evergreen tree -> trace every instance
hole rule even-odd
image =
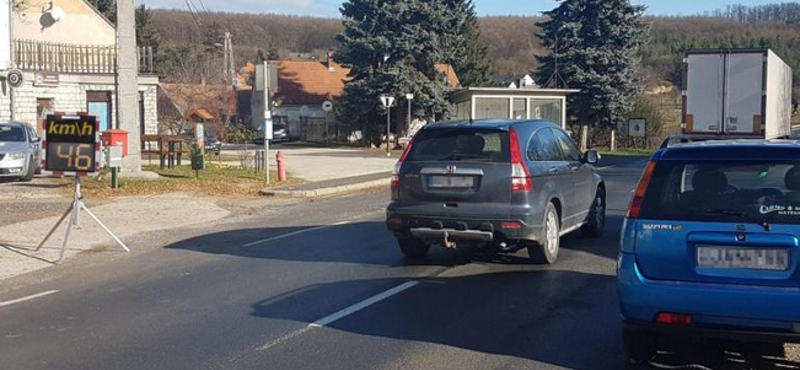
[[[135,11],[136,34],[138,46],[149,46],[157,49],[160,43],[158,35],[151,23],[152,15],[151,11],[143,5],[140,5]],[[116,4],[116,0],[87,0],[94,7],[113,24],[116,25],[117,8]]]
[[[454,46],[453,58],[449,60],[460,80],[462,85],[476,87],[487,86],[490,81],[492,64],[488,52],[488,48],[481,35],[479,20],[472,0],[451,0],[453,12],[457,14],[463,14],[464,18],[460,29],[456,33],[461,36],[458,44]]]
[[[415,97],[412,106],[413,116],[428,120],[438,120],[450,115],[451,106],[447,98],[450,88],[443,74],[436,69],[435,64],[453,59],[454,49],[450,46],[457,45],[460,38],[454,31],[461,28],[465,18],[448,11],[448,4],[441,0],[418,0],[396,1],[374,0],[349,0],[342,5],[344,31],[338,37],[340,51],[334,56],[338,61],[350,68],[352,81],[346,86],[345,95],[338,103],[337,113],[342,120],[361,125],[366,138],[377,144],[385,130],[384,122],[385,112],[380,101],[380,95],[393,95],[401,105],[404,93],[413,93]],[[394,132],[403,133],[406,128],[403,109],[394,108]]]
[[[630,0],[565,0],[558,7],[545,13],[547,20],[538,24],[543,31],[541,37],[545,46],[555,52],[540,58],[539,81],[548,81],[552,75],[557,55],[559,64],[559,73],[569,88],[581,89],[579,93],[570,95],[569,112],[582,126],[614,127],[624,119],[633,106],[633,99],[640,90],[637,75],[640,63],[639,49],[648,41],[649,27],[642,19],[646,7],[631,5]],[[587,142],[584,134],[583,143]]]

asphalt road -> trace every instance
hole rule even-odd
[[[606,236],[596,240],[566,236],[560,261],[551,267],[528,264],[521,256],[492,257],[436,249],[426,263],[412,264],[403,259],[381,221],[388,196],[383,190],[329,199],[287,208],[285,214],[247,219],[167,246],[100,264],[66,266],[53,275],[30,276],[31,283],[4,290],[0,285],[0,368],[5,370],[66,369],[560,369],[623,369],[614,276],[618,235],[622,216],[644,162],[639,159],[623,159],[603,171],[608,183],[610,216]],[[663,368],[761,369],[797,368],[797,363],[782,360],[754,367],[730,353],[725,356],[686,354],[662,354],[655,366]]]

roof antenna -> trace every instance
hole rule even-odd
[[[554,68],[553,73],[548,80],[544,86],[546,88],[551,88],[560,89],[560,83],[563,83],[564,88],[569,88],[568,85],[561,74],[559,68],[559,37],[560,25],[556,32],[554,39]]]

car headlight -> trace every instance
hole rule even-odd
[[[9,160],[23,160],[28,156],[24,153],[10,153],[7,155]]]

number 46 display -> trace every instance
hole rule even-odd
[[[58,115],[48,115],[46,124],[45,169],[49,171],[71,173],[92,173],[97,171],[97,151],[99,147],[99,137],[96,117],[85,115],[74,116]]]

